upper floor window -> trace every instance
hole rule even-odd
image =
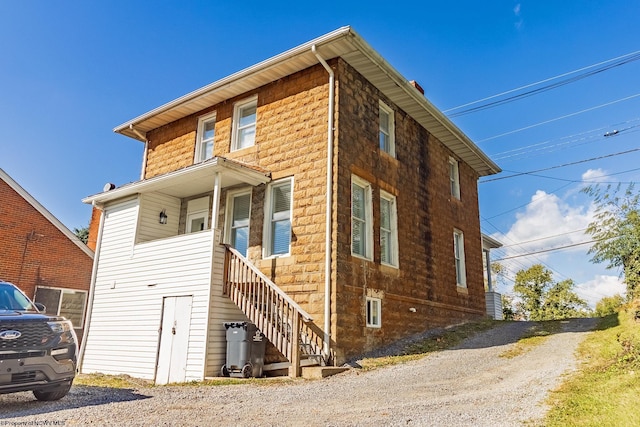
[[[242,101],[236,104],[234,108],[232,144],[232,151],[238,150],[255,145],[256,120],[257,114],[257,97],[250,98],[252,99]]]
[[[243,190],[245,191],[230,193],[227,197],[227,211],[226,215],[227,221],[227,240],[231,246],[240,252],[246,257],[248,248],[249,238],[250,213],[251,207],[251,190]]]
[[[385,192],[381,191],[380,202],[380,237],[381,263],[397,267],[398,265],[398,259],[397,216],[396,201],[395,197]]]
[[[191,200],[187,201],[186,232],[187,233],[202,231],[208,229],[209,196]]]
[[[265,216],[265,241],[263,247],[265,252],[264,257],[279,255],[285,255],[290,253],[291,233],[292,205],[292,196],[293,178],[288,178],[274,183],[269,186],[267,192],[266,208],[265,211],[269,214]]]
[[[459,168],[458,161],[451,157],[449,159],[450,190],[452,196],[460,200],[460,189],[459,172]]]
[[[195,164],[213,157],[214,144],[215,128],[216,115],[213,113],[199,118],[198,123],[196,146]]]
[[[372,256],[373,226],[372,213],[371,185],[367,182],[355,176],[352,176],[351,224],[351,254],[371,260]]]
[[[395,141],[394,118],[394,111],[380,100],[379,107],[379,142],[381,150],[395,157]]]
[[[462,287],[466,287],[466,269],[465,265],[464,242],[464,237],[462,232],[458,230],[454,230],[453,236],[454,242],[454,256],[455,260],[456,280],[457,286]]]

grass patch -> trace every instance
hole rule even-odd
[[[115,388],[122,389],[132,389],[154,387],[164,387],[155,385],[153,381],[136,378],[125,375],[85,374],[76,375],[74,385],[93,387]],[[241,378],[219,377],[221,378],[213,378],[202,381],[193,381],[189,382],[168,384],[168,386],[195,387],[206,386],[216,386],[249,384],[263,386],[280,385],[294,380],[288,377],[258,378],[249,378],[245,379]]]
[[[639,307],[637,303],[620,312],[603,318],[597,330],[590,334],[578,349],[581,362],[580,370],[552,393],[548,401],[551,407],[544,422],[544,426],[607,426],[640,425],[640,406],[637,399],[640,394],[640,324],[634,317]]]
[[[499,355],[499,357],[510,359],[521,355],[527,352],[533,348],[539,345],[546,340],[548,336],[558,332],[561,328],[561,321],[547,321],[536,323],[510,348]]]
[[[479,322],[467,323],[444,329],[441,333],[435,334],[418,342],[409,344],[396,355],[380,357],[365,358],[358,362],[363,370],[371,370],[386,366],[404,363],[410,361],[419,359],[433,352],[450,348],[460,344],[463,340],[480,332],[485,331],[505,322],[502,321],[484,320]]]
[[[82,386],[126,389],[130,389],[154,386],[154,382],[132,377],[128,375],[109,375],[96,373],[94,374],[80,374],[75,377],[73,384]]]

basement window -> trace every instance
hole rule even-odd
[[[87,292],[85,291],[37,286],[34,301],[43,304],[46,309],[46,314],[65,317],[73,323],[75,329],[79,329],[83,328],[83,323],[87,297]]]
[[[366,297],[366,326],[373,328],[381,328],[381,299],[370,297]]]

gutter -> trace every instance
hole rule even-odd
[[[329,93],[327,143],[327,168],[326,185],[327,189],[326,198],[325,253],[325,289],[324,312],[324,346],[323,351],[327,360],[329,357],[331,330],[331,254],[332,244],[331,237],[332,231],[331,226],[333,185],[332,187],[333,176],[332,171],[333,163],[334,115],[335,103],[334,99],[335,93],[335,79],[334,72],[324,59],[317,52],[316,45],[312,44],[311,50],[328,73],[329,75]]]

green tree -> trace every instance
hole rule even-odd
[[[547,291],[544,300],[543,309],[543,313],[544,320],[553,320],[569,318],[586,317],[589,312],[587,303],[576,294],[573,290],[575,285],[572,280],[568,279],[551,286]]]
[[[632,298],[640,295],[640,194],[636,193],[633,183],[624,190],[620,184],[616,186],[609,185],[604,188],[598,185],[586,187],[583,191],[594,199],[595,209],[594,221],[590,223],[586,232],[591,235],[595,242],[589,251],[593,255],[592,261],[598,263],[608,262],[607,268],[611,269],[616,268],[620,269],[627,287],[627,297]]]
[[[504,320],[518,320],[518,315],[516,307],[514,303],[513,295],[503,294],[501,296],[503,316]]]
[[[83,242],[83,243],[87,244],[88,239],[89,235],[89,228],[87,225],[86,227],[78,228],[74,228],[74,230],[73,231],[77,238]]]
[[[619,312],[625,302],[624,298],[619,294],[617,294],[612,296],[603,298],[596,303],[595,312],[594,311],[595,316],[600,317],[604,317]]]
[[[521,301],[520,306],[526,319],[535,321],[560,319],[576,317],[585,317],[588,312],[588,305],[573,290],[574,282],[570,280],[554,283],[551,271],[540,264],[536,264],[528,269],[519,271],[516,275],[514,287],[514,291]]]

